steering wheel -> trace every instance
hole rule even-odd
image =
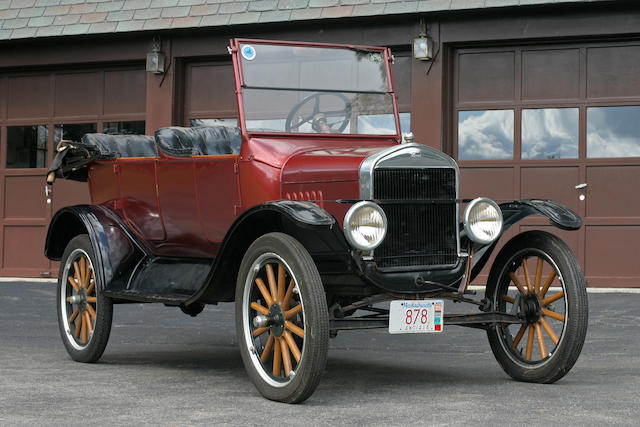
[[[288,115],[286,120],[285,127],[286,132],[290,132],[299,128],[306,123],[310,123],[315,132],[322,133],[323,129],[316,124],[317,118],[322,116],[325,119],[332,116],[345,117],[345,119],[326,125],[330,131],[325,133],[341,133],[347,126],[350,120],[352,108],[350,101],[346,96],[340,93],[320,93],[320,92],[308,96],[303,99],[294,106]],[[332,97],[339,98],[344,104],[344,108],[339,110],[325,111],[320,111],[320,101],[321,97]],[[314,103],[312,112],[307,116],[294,123],[294,119],[299,111],[307,104],[312,102]]]

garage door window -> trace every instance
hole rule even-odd
[[[105,122],[103,125],[103,133],[107,134],[134,135],[145,135],[145,121],[129,121],[127,122]]]
[[[548,108],[546,109],[526,109],[522,111],[522,159],[541,159],[578,158],[579,124],[579,108]]]
[[[77,141],[81,141],[83,135],[87,133],[97,133],[97,123],[85,123],[83,124],[65,124],[55,125],[54,130],[54,143],[56,146],[62,140]]]
[[[47,126],[39,125],[32,126],[11,126],[7,128],[7,147],[6,168],[46,168],[48,130]]]
[[[512,159],[514,147],[514,110],[477,110],[475,111],[460,111],[458,118],[458,159],[463,160],[481,160]]]
[[[587,157],[591,158],[620,157],[640,157],[640,106],[620,106],[618,107],[591,107],[587,109]]]

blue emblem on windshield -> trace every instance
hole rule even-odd
[[[254,47],[250,45],[246,45],[241,48],[241,53],[243,57],[247,60],[253,60],[256,56],[256,51]]]

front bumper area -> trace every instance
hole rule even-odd
[[[377,287],[386,291],[401,294],[420,294],[439,291],[449,291],[453,292],[457,290],[462,280],[464,280],[468,260],[468,256],[458,257],[457,263],[453,267],[439,268],[434,268],[427,270],[413,270],[409,271],[399,269],[395,270],[389,269],[379,270],[374,262],[362,261],[358,264],[364,280],[369,283]]]

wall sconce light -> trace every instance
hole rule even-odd
[[[422,18],[420,22],[421,27],[421,31],[418,37],[413,40],[413,52],[414,58],[424,61],[431,60],[433,57],[433,42],[431,38],[427,35],[425,22]]]
[[[163,74],[165,71],[165,53],[160,52],[161,46],[160,40],[156,37],[154,37],[152,47],[152,52],[147,53],[146,64],[146,71],[155,74]]]

